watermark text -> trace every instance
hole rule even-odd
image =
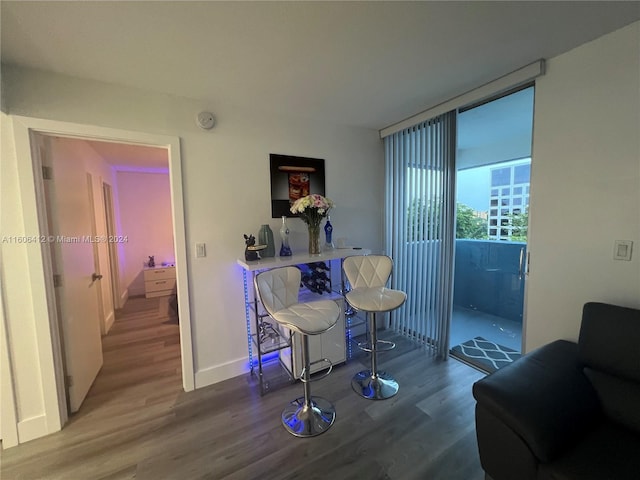
[[[128,235],[88,235],[76,236],[54,235],[35,235],[31,236],[15,235],[6,235],[1,237],[2,244],[24,244],[47,243],[81,244],[94,243],[128,243]]]

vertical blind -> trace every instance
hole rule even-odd
[[[456,113],[452,111],[385,137],[385,160],[386,180],[385,213],[386,250],[395,261],[391,287],[407,292],[407,302],[392,314],[391,325],[396,331],[430,346],[435,354],[447,359],[449,347],[449,330],[452,309],[455,232],[455,179]]]

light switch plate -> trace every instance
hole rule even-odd
[[[633,241],[627,240],[616,240],[614,244],[614,260],[621,260],[630,261],[631,259],[632,249],[633,245]]]
[[[205,243],[197,243],[195,244],[196,248],[196,258],[201,258],[206,257],[206,247]]]

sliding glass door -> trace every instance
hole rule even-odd
[[[482,356],[477,350],[478,342],[486,341],[483,346],[496,350],[495,356],[507,358],[500,351],[521,351],[527,240],[534,88],[530,87],[458,114],[457,179],[457,208],[455,274],[451,337],[452,353],[457,356],[465,351],[464,345],[472,345],[470,351]]]
[[[521,348],[528,218],[534,87],[528,86],[490,102],[442,115],[385,137],[386,187],[386,249],[395,262],[392,287],[405,291],[408,297],[406,304],[391,315],[391,324],[398,332],[431,346],[438,356],[447,358],[450,344],[455,355],[466,342],[485,341],[494,342],[496,350],[519,352]]]

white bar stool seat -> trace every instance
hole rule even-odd
[[[285,327],[300,335],[302,339],[302,357],[303,369],[300,379],[304,387],[304,396],[294,400],[283,411],[281,417],[283,425],[288,432],[297,437],[312,437],[325,432],[335,421],[335,408],[332,403],[321,397],[312,397],[310,389],[310,368],[312,364],[309,358],[309,335],[322,334],[335,326],[340,314],[340,307],[332,300],[321,300],[303,303],[298,303],[298,298],[301,280],[301,271],[295,267],[282,267],[259,273],[254,279],[256,290],[265,309],[274,320]],[[332,364],[327,358],[312,363],[326,362],[329,366],[323,378],[331,372]]]
[[[391,274],[393,263],[390,257],[382,255],[370,255],[366,256],[353,256],[345,258],[343,264],[343,270],[352,289],[345,296],[348,303],[356,310],[366,312],[369,321],[370,339],[368,345],[358,344],[360,348],[371,353],[371,368],[357,373],[352,379],[352,388],[362,397],[375,400],[387,399],[395,395],[399,389],[397,381],[389,374],[377,369],[377,352],[395,348],[395,343],[377,339],[377,331],[376,314],[391,311],[401,306],[406,300],[406,295],[403,291],[386,288],[385,286]]]

